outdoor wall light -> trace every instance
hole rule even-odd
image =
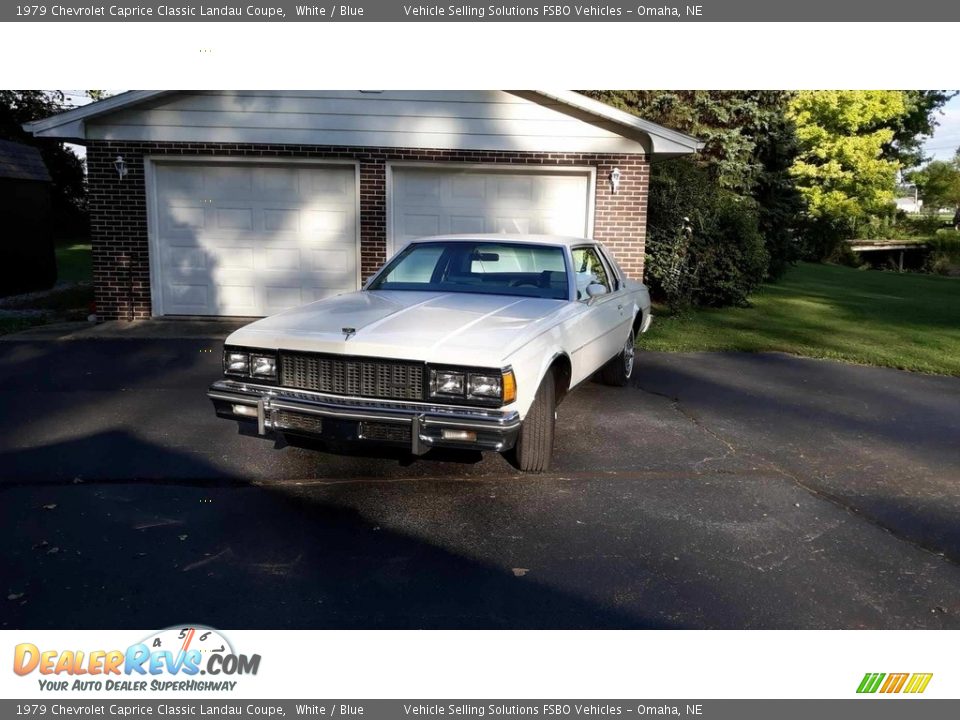
[[[114,162],[114,166],[118,174],[118,176],[121,180],[128,174],[128,170],[125,162],[122,156],[118,155]]]
[[[609,176],[612,192],[613,194],[617,194],[619,187],[621,176],[621,171],[616,167],[610,171]]]

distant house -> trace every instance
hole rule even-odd
[[[921,213],[923,206],[923,201],[919,199],[917,187],[913,185],[901,185],[897,187],[897,195],[895,202],[897,209],[907,213]]]
[[[131,91],[24,126],[37,137],[85,144],[87,155],[94,286],[99,319],[160,316],[259,316],[356,288],[412,237],[437,234],[492,232],[542,233],[595,238],[606,244],[629,276],[642,277],[650,162],[694,153],[703,145],[697,139],[633,116],[571,91]]]
[[[28,145],[0,140],[0,216],[3,220],[4,230],[0,237],[0,296],[4,296],[48,288],[56,282],[56,265],[54,252],[51,204],[51,177],[38,150]]]

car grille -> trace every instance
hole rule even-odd
[[[359,434],[362,439],[407,443],[411,442],[411,427],[408,425],[401,425],[388,423],[370,422],[365,421],[360,424]]]
[[[273,428],[280,430],[300,431],[319,435],[323,433],[323,420],[319,417],[284,411],[278,411],[273,414]]]
[[[419,364],[354,358],[345,358],[304,353],[280,353],[280,386],[347,396],[407,400],[423,400],[423,365]]]

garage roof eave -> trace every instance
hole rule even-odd
[[[704,148],[705,143],[697,138],[646,120],[575,92],[565,90],[541,91],[535,93],[584,113],[594,116],[612,125],[610,129],[628,137],[633,137],[638,133],[649,138],[651,154],[657,158],[676,157],[695,153]]]
[[[86,140],[85,121],[95,117],[174,92],[167,90],[140,90],[124,92],[112,97],[59,113],[40,120],[23,123],[22,128],[36,137],[53,138],[83,144]]]
[[[567,114],[639,143],[654,158],[676,157],[695,153],[704,147],[704,143],[696,138],[643,119],[573,91],[564,90],[542,91],[507,91],[535,102],[550,105],[561,112],[566,108]],[[86,121],[153,100],[178,91],[171,90],[133,90],[46,118],[22,124],[24,129],[37,137],[51,138],[84,144],[86,140]]]

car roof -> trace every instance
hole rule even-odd
[[[409,240],[407,244],[444,241],[485,241],[511,243],[525,243],[564,246],[572,246],[597,243],[594,239],[570,236],[504,233],[476,233],[474,234],[457,234],[422,237]]]

